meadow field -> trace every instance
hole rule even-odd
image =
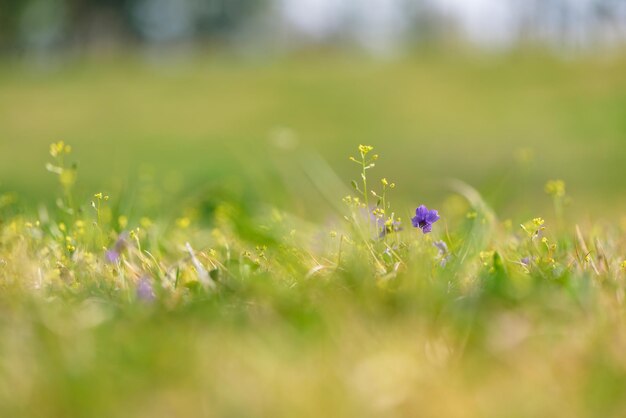
[[[140,54],[102,56],[33,64],[14,60],[0,61],[0,417],[29,417],[624,417],[626,408],[626,56],[594,54],[564,57],[537,50],[503,53],[415,53],[403,58],[383,60],[343,52],[311,51],[264,59],[216,53],[180,55],[161,63]]]

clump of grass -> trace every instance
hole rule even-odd
[[[55,208],[39,210],[37,215],[10,209],[16,201],[11,194],[0,197],[0,367],[0,416],[207,416],[214,415],[337,416],[370,414],[385,416],[516,416],[509,406],[515,404],[520,416],[554,416],[555,410],[572,416],[619,415],[626,411],[626,369],[622,360],[626,331],[623,324],[626,270],[626,243],[617,226],[580,227],[564,220],[565,184],[551,181],[545,189],[555,202],[555,226],[541,217],[502,222],[473,188],[456,181],[452,187],[466,202],[467,212],[428,211],[418,200],[410,209],[391,206],[390,194],[397,186],[385,178],[374,182],[370,174],[379,158],[371,146],[359,146],[356,159],[360,180],[351,182],[355,193],[344,198],[344,213],[331,230],[305,222],[277,208],[258,213],[246,212],[233,201],[220,202],[207,220],[191,207],[183,207],[172,221],[119,212],[116,197],[97,190],[84,202],[73,194],[78,174],[75,164],[68,164],[72,149],[61,141],[51,146],[48,170],[58,176],[61,193]],[[291,397],[277,395],[289,389]]]

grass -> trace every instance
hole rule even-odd
[[[4,196],[0,200],[0,417],[330,416],[517,417],[620,417],[626,413],[625,316],[626,243],[622,221],[619,172],[624,124],[619,115],[622,60],[583,59],[566,63],[552,58],[510,56],[480,62],[442,57],[389,63],[313,57],[265,65],[201,61],[162,74],[131,61],[82,65],[50,74],[20,74],[8,67],[0,76],[4,94],[0,100],[1,136],[18,142],[1,142]],[[412,226],[410,220],[419,204],[440,210],[430,235]],[[55,142],[46,154],[50,137],[64,136],[66,143]],[[355,144],[381,142],[372,150]]]
[[[6,61],[0,68],[0,172],[3,190],[16,191],[32,205],[53,197],[53,184],[43,169],[47,144],[62,139],[76,146],[77,159],[87,165],[81,167],[85,198],[95,189],[108,189],[118,197],[142,169],[150,169],[163,179],[179,178],[178,184],[200,186],[227,179],[241,189],[252,188],[273,201],[282,200],[289,211],[309,196],[317,200],[318,194],[294,197],[292,191],[304,186],[292,180],[299,169],[298,164],[277,151],[271,139],[284,127],[292,130],[304,154],[314,149],[345,178],[349,175],[342,162],[356,143],[373,143],[387,158],[385,174],[396,179],[401,189],[399,198],[408,204],[413,196],[427,195],[439,200],[448,192],[438,179],[459,178],[477,187],[500,213],[533,215],[544,182],[550,178],[564,178],[573,189],[586,208],[605,211],[622,205],[622,166],[626,128],[621,110],[626,102],[624,72],[626,61],[619,55],[581,57],[568,61],[541,54],[517,54],[488,57],[423,55],[383,63],[359,57],[309,55],[281,60],[239,60],[223,57],[192,57],[167,67],[151,65],[133,56],[70,62],[56,69],[38,71]],[[523,168],[518,164],[518,153],[530,149],[534,158]],[[316,215],[323,215],[329,207],[320,207]],[[308,201],[304,208],[317,207]]]

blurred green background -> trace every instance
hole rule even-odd
[[[625,202],[626,170],[626,56],[623,45],[626,14],[617,2],[602,0],[536,2],[377,0],[366,4],[321,0],[272,0],[130,1],[3,0],[0,11],[0,191],[16,191],[26,205],[52,201],[56,193],[55,179],[44,171],[48,144],[61,139],[73,145],[80,175],[79,189],[85,198],[102,189],[117,197],[132,196],[142,182],[150,182],[159,210],[176,207],[181,198],[222,190],[253,202],[268,202],[303,215],[324,218],[332,205],[326,200],[343,197],[334,183],[323,189],[328,173],[321,173],[318,158],[327,162],[346,185],[356,174],[347,159],[359,143],[372,144],[382,157],[375,175],[397,182],[396,199],[408,208],[418,202],[438,203],[448,194],[447,181],[455,177],[475,186],[501,214],[539,215],[550,204],[542,189],[548,179],[565,179],[572,199],[571,211],[581,214],[619,215]]]
[[[626,181],[626,58],[587,56],[565,61],[541,52],[515,52],[497,55],[417,53],[392,61],[381,61],[363,55],[315,51],[272,60],[247,60],[226,54],[194,55],[164,67],[152,65],[134,55],[74,60],[53,71],[40,71],[15,62],[0,63],[0,188],[18,192],[23,200],[32,202],[49,201],[56,193],[55,178],[44,170],[49,142],[63,140],[73,145],[79,166],[80,188],[87,194],[104,188],[114,194],[129,192],[142,174],[150,173],[164,194],[162,204],[173,206],[177,197],[209,186],[229,184],[262,200],[315,216],[329,209],[302,170],[302,157],[315,151],[347,182],[356,175],[347,158],[359,143],[373,144],[382,157],[374,176],[385,176],[398,183],[397,196],[407,202],[440,199],[447,191],[445,180],[456,177],[476,186],[499,210],[533,210],[544,207],[543,184],[551,178],[563,178],[576,201],[571,207],[584,213],[611,213],[623,204]]]

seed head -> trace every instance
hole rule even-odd
[[[550,195],[554,197],[564,197],[566,193],[565,186],[565,182],[561,180],[551,180],[546,183],[545,188],[545,192]]]
[[[373,150],[373,147],[368,145],[359,145],[359,147],[358,148],[360,153],[363,158],[371,151]]]

